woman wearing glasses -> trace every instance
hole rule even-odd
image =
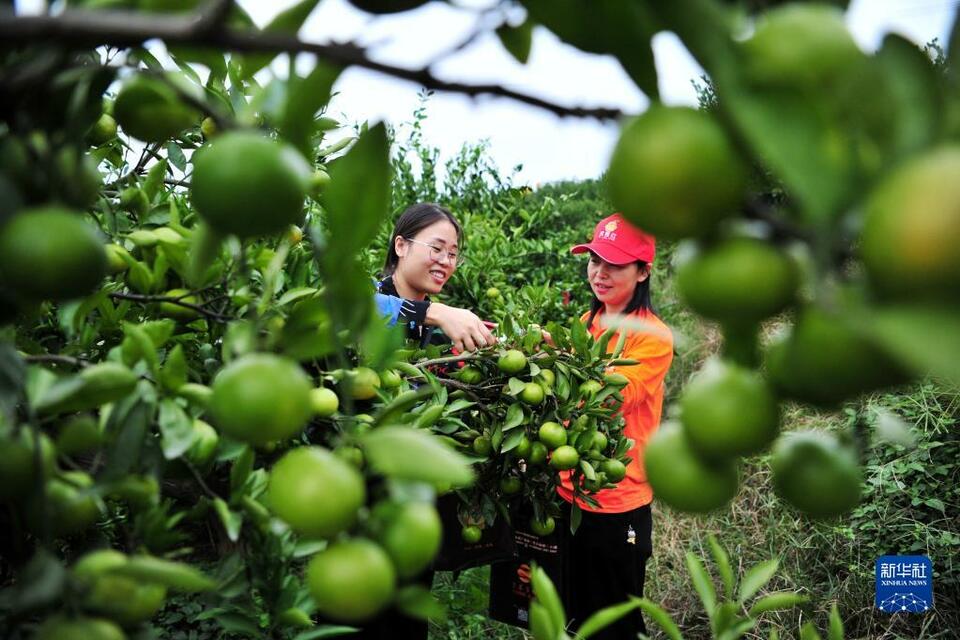
[[[440,292],[462,260],[459,252],[462,239],[462,229],[452,214],[441,206],[431,203],[418,203],[406,209],[398,220],[392,234],[383,270],[383,279],[377,284],[377,303],[380,310],[393,323],[399,322],[407,326],[409,335],[426,344],[431,340],[432,327],[438,327],[459,351],[472,351],[495,343],[495,339],[481,319],[469,310],[430,301],[429,296]]]

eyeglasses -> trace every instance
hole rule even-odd
[[[442,262],[442,256],[446,256],[447,261],[459,267],[464,263],[465,259],[463,255],[456,252],[445,251],[445,247],[439,246],[433,244],[404,237],[406,241],[422,245],[428,247],[430,251],[429,254],[431,259],[437,262]]]

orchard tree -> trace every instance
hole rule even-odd
[[[622,480],[630,444],[615,416],[624,380],[606,369],[625,365],[610,334],[594,342],[580,323],[546,326],[554,341],[509,315],[500,316],[501,345],[470,356],[408,346],[375,313],[363,255],[390,215],[389,134],[381,123],[350,130],[324,113],[333,85],[344,67],[359,66],[438,90],[513,99],[564,116],[624,120],[606,179],[613,204],[632,222],[664,239],[684,241],[677,280],[687,305],[723,328],[724,350],[689,383],[672,418],[648,445],[645,464],[659,500],[695,513],[723,507],[737,492],[739,458],[769,450],[776,489],[792,506],[817,518],[845,513],[858,503],[864,428],[838,437],[779,431],[785,399],[831,408],[867,392],[931,374],[959,383],[960,212],[956,38],[950,40],[944,73],[913,43],[891,35],[873,55],[860,50],[845,27],[841,8],[823,4],[678,0],[672,3],[571,0],[504,1],[479,10],[511,55],[525,63],[538,25],[584,52],[613,55],[653,105],[634,119],[616,110],[568,107],[496,85],[475,86],[374,60],[357,44],[318,45],[295,36],[319,0],[302,0],[261,29],[232,1],[66,2],[62,10],[33,17],[0,12],[0,484],[5,634],[118,639],[141,634],[172,592],[204,593],[205,614],[231,633],[259,637],[317,637],[316,620],[359,624],[392,606],[419,618],[439,615],[429,593],[413,580],[434,558],[444,535],[434,503],[437,494],[453,495],[463,541],[474,542],[517,504],[532,509],[531,529],[546,536],[556,525],[558,472],[569,471],[582,498]],[[714,109],[703,111],[660,105],[650,39],[661,30],[675,32],[708,73],[717,96]],[[371,14],[404,12],[427,2],[350,0]],[[756,171],[783,186],[774,204],[750,193]],[[776,315],[788,329],[774,341],[760,340],[760,324]],[[563,615],[553,607],[537,638],[563,634]],[[297,52],[315,53],[318,62],[304,75],[294,62]],[[267,68],[277,54],[289,57],[289,73],[276,75]],[[163,54],[143,48],[152,39],[164,41]]]

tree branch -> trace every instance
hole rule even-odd
[[[112,298],[142,302],[167,302],[193,310],[213,320],[220,322],[228,322],[234,318],[207,309],[203,306],[187,302],[181,299],[181,298],[192,294],[186,294],[180,297],[175,297],[160,295],[148,295],[120,292],[113,292],[108,295]]]
[[[40,363],[61,364],[66,366],[83,368],[88,365],[87,361],[70,356],[54,354],[37,354],[33,355],[28,355],[23,358],[26,363]]]
[[[0,13],[0,40],[8,46],[45,41],[79,47],[92,47],[106,45],[121,47],[137,47],[152,39],[161,39],[167,44],[186,44],[240,52],[307,52],[339,65],[361,67],[389,76],[416,83],[430,89],[472,96],[488,95],[502,97],[543,109],[562,117],[592,118],[603,121],[616,121],[628,115],[617,108],[602,108],[569,107],[495,84],[476,85],[442,80],[433,75],[428,67],[409,69],[374,61],[369,58],[365,49],[353,43],[329,44],[308,43],[288,34],[211,28],[212,19],[204,20],[204,13],[187,17],[112,11],[93,12],[68,10],[56,16],[15,16],[9,12]]]

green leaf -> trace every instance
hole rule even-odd
[[[531,582],[535,599],[546,609],[553,629],[562,630],[566,627],[566,617],[560,597],[553,583],[542,567],[534,565],[531,572]]]
[[[596,480],[596,475],[595,471],[593,467],[587,460],[581,459],[579,462],[579,466],[582,472],[587,479],[592,481]]]
[[[51,605],[62,597],[63,590],[66,585],[67,572],[59,560],[52,554],[44,549],[40,549],[23,568],[19,576],[19,580],[15,581],[11,595],[10,608],[15,612],[27,612]]]
[[[641,608],[663,631],[666,636],[671,640],[683,640],[683,637],[679,629],[668,613],[658,605],[646,598],[638,599],[631,595],[631,600],[636,600]]]
[[[162,187],[167,169],[167,159],[163,158],[151,166],[141,188],[149,201],[153,202]]]
[[[234,462],[230,474],[230,481],[231,493],[236,493],[244,486],[253,471],[255,460],[255,450],[246,444]]]
[[[578,630],[576,638],[584,640],[592,635],[614,623],[641,606],[639,599],[633,599],[625,602],[598,610],[587,618]]]
[[[301,633],[294,637],[294,640],[318,640],[325,638],[343,636],[348,636],[358,631],[357,628],[347,626],[331,625],[324,625]]]
[[[913,43],[896,34],[888,34],[874,58],[878,71],[875,78],[871,77],[869,81],[880,80],[880,87],[885,91],[878,105],[864,105],[864,108],[887,108],[889,114],[886,119],[887,129],[881,133],[892,138],[888,144],[893,156],[890,160],[895,161],[913,152],[927,147],[934,141],[942,126],[943,98],[937,73],[929,57]]]
[[[526,382],[515,377],[511,377],[508,381],[508,391],[509,395],[514,396],[522,392],[526,385]]]
[[[450,483],[455,486],[466,486],[473,482],[473,472],[468,459],[444,444],[431,434],[407,427],[379,427],[364,435],[360,441],[371,467],[378,472],[395,478],[433,483]]]
[[[61,379],[51,386],[35,405],[36,411],[41,414],[48,414],[83,411],[99,407],[104,404],[117,401],[131,393],[137,385],[138,377],[131,369],[119,363],[113,362],[103,362],[86,368],[78,374]]]
[[[530,602],[529,609],[529,628],[532,635],[535,640],[558,640],[559,632],[556,628],[547,609],[535,600]]]
[[[186,172],[187,166],[187,159],[180,146],[176,143],[170,140],[166,145],[167,157],[170,163],[174,165],[180,172]]]
[[[706,612],[709,618],[713,621],[717,602],[715,588],[700,558],[691,552],[686,552],[685,557],[686,565],[695,589],[699,596]]]
[[[496,34],[504,47],[516,60],[522,64],[526,64],[530,54],[532,43],[532,38],[534,22],[527,20],[515,27],[510,26],[505,24],[496,29]]]
[[[446,610],[431,593],[429,588],[419,584],[415,584],[404,587],[398,591],[395,602],[395,607],[409,617],[421,620],[428,620],[443,621],[446,617]]]
[[[738,601],[743,604],[767,584],[772,579],[779,567],[779,560],[775,558],[756,565],[746,572],[741,581],[740,585]]]
[[[301,0],[300,2],[281,12],[263,29],[263,32],[296,34],[305,21],[316,6],[320,0]],[[257,72],[268,64],[276,56],[275,52],[265,54],[248,54],[242,57],[242,70],[241,79],[250,80]]]
[[[832,603],[829,618],[829,626],[827,640],[844,640],[844,627],[836,602]]]
[[[311,143],[313,135],[316,131],[315,118],[317,112],[329,101],[332,88],[342,70],[321,60],[317,60],[314,68],[308,76],[302,79],[292,76],[279,129],[279,134],[302,152],[311,162],[314,160]]]
[[[571,507],[570,533],[574,536],[582,521],[583,511],[578,502],[574,502]]]
[[[765,612],[788,609],[808,601],[808,597],[797,593],[784,591],[785,592],[777,592],[766,595],[756,601],[750,608],[749,613],[750,617],[756,617]]]
[[[522,406],[518,402],[510,405],[508,409],[502,425],[502,431],[508,431],[522,424],[524,419],[524,414]]]
[[[105,429],[106,436],[112,439],[112,444],[105,453],[106,465],[98,480],[105,482],[117,480],[127,475],[130,471],[141,459],[141,451],[146,440],[146,434],[154,412],[154,405],[141,394],[129,396],[116,404],[110,414]]]
[[[730,86],[721,96],[736,127],[756,153],[780,178],[797,199],[805,219],[815,224],[834,219],[857,191],[858,184],[853,168],[852,146],[843,125],[826,119],[823,108],[798,91],[788,91],[781,88],[767,89]]]
[[[160,374],[160,380],[165,388],[174,392],[187,382],[187,366],[186,359],[182,345],[177,344],[168,354]]]
[[[178,591],[192,593],[212,590],[216,586],[216,582],[208,577],[202,572],[189,564],[167,560],[147,555],[134,555],[129,557],[126,563],[111,572],[133,578],[141,582],[159,584]]]
[[[165,459],[170,460],[180,457],[190,448],[196,437],[193,427],[193,421],[173,399],[163,399],[159,405],[158,424],[161,435],[161,446]]]
[[[240,530],[243,522],[243,513],[231,511],[226,502],[219,498],[215,498],[213,502],[214,509],[218,516],[230,541],[235,542],[239,539]]]
[[[732,599],[735,585],[735,576],[726,551],[720,544],[712,533],[708,535],[708,543],[710,547],[711,553],[724,586],[725,599]]]
[[[387,215],[390,203],[390,188],[391,172],[389,160],[389,143],[385,126],[380,123],[362,134],[350,152],[329,167],[330,183],[322,193],[322,203],[328,214],[327,246],[325,253],[325,262],[330,272],[340,273],[348,260],[370,244]]]
[[[817,631],[812,622],[806,622],[801,628],[800,636],[800,640],[822,640],[821,636]]]
[[[919,375],[932,375],[943,378],[954,385],[960,385],[960,309],[946,306],[897,305],[872,309],[861,318],[861,327],[875,338],[892,355]]]
[[[589,354],[591,337],[587,331],[583,322],[578,318],[574,318],[571,322],[570,338],[575,351],[580,355],[585,355]]]
[[[24,361],[19,355],[11,342],[0,342],[0,415],[11,410],[17,405],[24,390],[27,371]]]
[[[516,448],[525,436],[524,430],[515,430],[504,437],[500,450],[501,453],[506,453]]]

